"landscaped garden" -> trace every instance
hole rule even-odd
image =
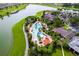
[[[63,41],[67,40],[63,38],[63,39],[62,41],[62,36],[58,33],[53,31],[54,28],[63,27],[64,27],[64,23],[62,21],[58,16],[60,13],[60,11],[53,11],[45,10],[47,11],[42,11],[38,12],[35,16],[30,16],[26,18],[25,27],[25,31],[26,29],[27,36],[29,40],[29,51],[28,55],[33,56],[40,56],[38,55],[43,56],[63,56],[63,53],[64,53],[65,56],[71,56],[75,55],[75,54],[71,52],[68,48],[68,44],[67,46],[68,42],[66,41],[67,42],[63,42]],[[41,44],[40,46],[38,45],[43,43],[40,41],[41,42],[38,44],[36,43],[33,42],[33,38],[31,33],[29,31],[33,23],[33,26],[36,21],[37,23],[37,21],[41,22],[43,27],[44,28],[40,29],[42,31],[50,36],[51,36],[52,40],[52,43],[42,46],[42,45]],[[37,41],[42,39],[37,33],[38,38]],[[65,52],[62,52],[62,47],[64,51]],[[71,29],[67,29],[65,30],[69,30]],[[65,27],[67,27],[66,25]],[[40,35],[42,35],[41,33]]]

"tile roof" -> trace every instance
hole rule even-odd
[[[43,39],[43,44],[46,45],[50,43],[50,40],[47,38],[46,37],[44,41]]]
[[[44,17],[49,20],[53,20],[55,16],[50,14],[45,14]]]
[[[69,44],[69,48],[70,47],[75,50],[75,51],[79,53],[79,37],[75,37],[77,36],[73,37],[71,42],[69,42],[68,46]]]
[[[71,33],[74,33],[70,30],[65,30],[64,28],[60,27],[59,28],[55,28],[53,31],[58,33],[62,35],[61,36],[65,37]]]

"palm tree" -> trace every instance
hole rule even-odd
[[[8,11],[7,14],[8,18],[10,15],[10,13]]]
[[[15,5],[16,8],[18,8],[18,5]]]
[[[3,21],[3,16],[1,15],[0,16],[0,17]]]
[[[52,43],[48,46],[47,50],[48,48],[48,53],[47,51],[48,55],[51,55],[53,51],[53,43]]]

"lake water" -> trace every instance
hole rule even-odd
[[[5,16],[3,20],[0,19],[0,55],[7,55],[9,51],[13,44],[13,40],[12,29],[13,25],[14,25],[25,17],[27,16],[34,15],[35,15],[36,12],[43,10],[58,10],[56,8],[46,7],[47,6],[33,5],[31,4],[29,5],[24,9],[15,14],[10,15],[10,17]]]

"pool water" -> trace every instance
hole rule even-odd
[[[40,30],[42,29],[42,25],[41,22],[38,21],[36,22],[32,25],[32,36],[34,41],[39,41],[39,40],[38,36],[42,38],[45,36]]]

